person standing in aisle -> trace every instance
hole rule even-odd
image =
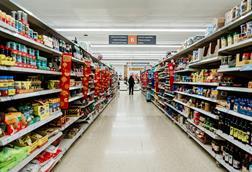
[[[135,83],[133,76],[131,75],[128,81],[129,87],[129,95],[131,95],[132,94],[133,96],[133,92]]]

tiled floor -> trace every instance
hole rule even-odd
[[[118,97],[114,99],[101,115],[79,140],[68,152],[63,159],[57,166],[55,172],[220,172],[224,170],[217,167],[214,160],[192,140],[166,117],[151,103],[147,103],[140,92],[136,92],[134,96],[130,96],[125,92],[120,92]]]

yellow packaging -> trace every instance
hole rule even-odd
[[[8,94],[9,96],[14,95],[16,94],[16,90],[14,89],[8,89]]]
[[[33,104],[33,106],[34,114],[40,117],[40,120],[44,120],[49,117],[49,105],[46,101],[46,103],[40,102],[39,103]]]

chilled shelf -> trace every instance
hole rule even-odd
[[[27,134],[44,125],[61,116],[63,112],[59,111],[57,112],[56,112],[50,115],[47,119],[37,122],[14,134],[9,136],[4,136],[0,138],[0,146],[2,146],[6,145],[19,138],[25,135],[26,134]]]
[[[37,69],[25,68],[18,67],[14,67],[0,66],[0,71],[7,71],[11,72],[24,73],[42,74],[51,75],[61,75],[61,72],[51,71]]]
[[[215,99],[209,98],[202,96],[194,94],[185,93],[185,92],[176,91],[174,92],[182,95],[183,95],[192,97],[204,100],[215,103],[219,102]]]
[[[11,172],[15,172],[19,171],[23,168],[37,156],[42,152],[55,141],[60,137],[61,137],[62,133],[60,131],[59,133],[54,136],[53,136],[50,138],[49,139],[47,143],[45,143],[42,147],[38,148],[34,151],[27,157],[23,160],[16,166],[9,171]]]
[[[0,97],[0,102],[6,102],[16,100],[28,98],[33,97],[45,95],[58,93],[61,92],[61,89],[53,89],[49,90],[46,90],[38,91],[30,93],[17,94],[13,96]]]
[[[231,136],[224,133],[220,130],[216,130],[218,131],[216,132],[219,136],[233,144],[242,149],[250,154],[252,154],[252,146],[245,144],[237,140],[236,140]]]
[[[219,86],[221,87],[217,87],[217,91],[218,90],[224,91],[237,92],[252,93],[252,88],[237,87],[227,87]]]

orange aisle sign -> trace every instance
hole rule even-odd
[[[136,45],[137,43],[137,36],[135,35],[129,35],[128,38],[128,44],[131,45]]]

